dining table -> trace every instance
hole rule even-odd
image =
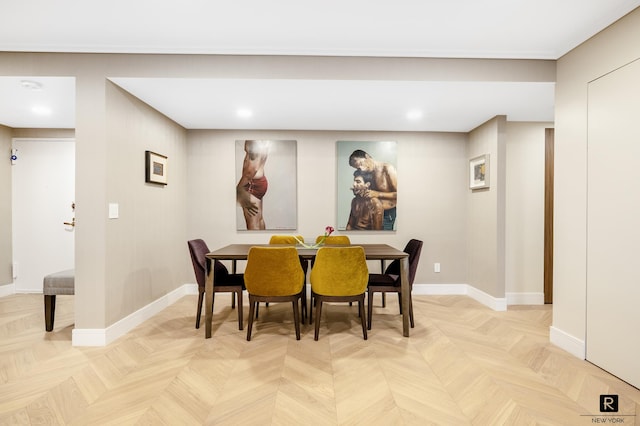
[[[359,246],[364,249],[366,260],[392,261],[398,259],[400,263],[400,275],[402,306],[408,307],[402,310],[402,332],[404,337],[409,337],[410,323],[409,319],[410,313],[410,294],[411,290],[408,275],[409,268],[408,261],[408,254],[387,244],[351,244],[351,246]],[[230,244],[206,254],[207,258],[213,260],[225,261],[232,261],[234,271],[236,262],[246,260],[251,247],[274,247],[269,244]],[[211,307],[213,302],[213,292],[215,284],[213,269],[208,267],[209,262],[204,262],[207,266],[205,272],[206,276],[205,287],[205,306]],[[310,261],[314,259],[319,247],[308,247],[301,245],[290,245],[296,248],[300,257]],[[210,308],[205,310],[205,338],[211,338],[213,313]],[[344,245],[327,245],[321,247],[344,247]]]

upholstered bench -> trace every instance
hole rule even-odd
[[[57,295],[74,295],[74,269],[70,269],[45,276],[43,280],[44,307],[45,313],[45,321],[46,331],[52,331],[53,329],[55,312],[56,298]]]

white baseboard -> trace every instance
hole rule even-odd
[[[497,298],[486,293],[471,286],[468,286],[468,295],[477,301],[484,305],[489,307],[495,311],[506,311],[507,307],[506,298]]]
[[[507,292],[506,295],[507,305],[544,305],[544,292]]]
[[[152,317],[184,296],[198,293],[198,287],[194,284],[186,284],[160,298],[104,329],[82,329],[74,328],[72,331],[72,346],[105,346],[122,336],[148,319]]]
[[[415,295],[466,295],[488,307],[496,311],[505,311],[507,305],[506,298],[497,298],[487,294],[467,284],[414,284],[412,293]]]
[[[417,295],[468,295],[468,284],[414,284],[412,294]]]
[[[580,359],[586,359],[586,348],[585,341],[579,339],[553,326],[550,326],[550,342]]]
[[[1,285],[0,286],[0,297],[7,296],[15,294],[15,286],[12,282],[11,284]]]

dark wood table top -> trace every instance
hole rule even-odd
[[[213,251],[207,254],[206,257],[211,259],[226,260],[242,260],[246,259],[250,248],[255,246],[260,247],[266,247],[289,246],[287,245],[253,244],[231,244]],[[360,246],[364,248],[366,258],[369,260],[387,260],[400,259],[408,256],[408,254],[389,245],[385,244],[351,244],[351,246]],[[300,245],[291,245],[297,249],[300,256],[304,258],[312,258],[316,255],[318,248],[306,248]],[[344,245],[326,245],[322,247],[344,247]]]

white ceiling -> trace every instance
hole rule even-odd
[[[25,0],[1,4],[0,51],[301,55],[556,59],[640,5],[640,0],[405,0],[323,0],[236,0],[232,2],[196,0],[150,0],[95,2],[80,0]],[[113,81],[187,128],[381,130],[468,131],[493,116],[503,114],[513,121],[553,121],[553,83],[475,82],[424,82],[297,80],[168,79],[119,78]],[[12,127],[75,127],[73,78],[0,77],[0,123]],[[51,115],[39,116],[30,113],[35,100],[50,107]],[[19,83],[27,78],[43,83],[42,91],[24,89]],[[254,116],[241,119],[235,115],[238,108],[250,108]],[[405,115],[412,109],[422,110],[422,118],[411,121]]]

